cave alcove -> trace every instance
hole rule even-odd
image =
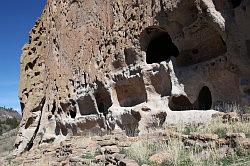
[[[140,40],[142,50],[146,52],[146,62],[147,64],[158,63],[169,60],[171,56],[176,57],[179,55],[179,51],[175,44],[173,42],[168,32],[158,27],[151,27],[147,28],[142,32]]]
[[[206,86],[202,87],[202,88],[199,93],[198,98],[196,103],[197,103],[196,105],[198,110],[207,110],[211,109],[212,105],[212,97],[210,89]]]
[[[242,0],[231,0],[232,7],[235,8],[239,6],[240,6]]]
[[[183,95],[179,95],[181,96],[175,96],[171,97],[169,105],[169,108],[173,111],[179,111],[188,110],[192,110],[193,106],[189,99],[185,96]]]

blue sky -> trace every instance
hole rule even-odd
[[[20,112],[20,108],[18,96],[19,68],[20,63],[21,49],[28,40],[28,33],[31,29],[36,21],[39,17],[44,7],[46,0],[1,0],[0,3],[0,106],[10,107],[16,109]]]

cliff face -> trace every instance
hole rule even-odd
[[[118,128],[125,130],[128,135],[142,133],[150,127],[157,127],[164,123],[167,111],[174,110],[207,109],[225,102],[236,102],[242,105],[246,105],[250,103],[250,7],[250,0],[239,1],[229,0],[214,1],[210,0],[96,0],[48,0],[42,15],[30,33],[30,42],[24,46],[21,61],[20,98],[23,113],[23,117],[15,145],[16,153],[21,153],[39,144],[62,140],[71,135],[80,135],[90,132],[98,134]]]

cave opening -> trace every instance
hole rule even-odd
[[[185,96],[183,95],[179,95],[181,96],[176,96],[178,97],[174,96],[172,97],[169,104],[169,108],[173,111],[179,111],[188,110],[192,110],[193,106],[189,99]]]
[[[232,7],[235,8],[239,6],[240,6],[241,2],[241,0],[231,0]]]
[[[197,102],[198,101],[197,105],[198,103],[198,109],[201,110],[207,110],[211,109],[212,105],[212,97],[211,92],[207,86],[205,86],[200,90],[199,94]]]
[[[97,83],[98,87],[95,93],[94,94],[96,101],[99,112],[104,114],[105,116],[108,112],[108,110],[112,105],[111,95],[107,88],[105,88],[104,84],[98,81]]]
[[[63,124],[59,122],[56,122],[55,134],[57,135],[57,136],[62,134],[63,136],[67,136],[68,132],[68,131],[67,127]]]
[[[76,111],[74,110],[70,110],[70,117],[74,119],[76,116]]]
[[[96,114],[98,114],[98,111],[96,107],[95,101],[93,96],[89,94],[85,94],[87,95],[81,97],[78,99],[77,100],[77,101],[79,108],[81,116]]]
[[[116,92],[118,101],[121,107],[132,107],[147,101],[147,95],[144,82],[143,81],[142,77],[133,77],[135,78],[131,78],[124,80],[118,81],[115,87]]]
[[[169,104],[169,108],[173,111],[177,111],[192,110],[210,110],[212,107],[212,97],[210,89],[206,86],[203,86],[200,91],[197,100],[196,99],[195,103],[191,103],[187,96],[181,95],[176,97],[176,96],[171,97]]]
[[[178,49],[172,41],[171,37],[170,36],[167,32],[158,32],[160,33],[155,36],[157,37],[153,37],[151,41],[150,41],[146,51],[146,61],[148,64],[157,63],[168,60],[171,56],[177,57],[179,55],[179,51]]]

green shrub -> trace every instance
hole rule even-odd
[[[249,114],[250,112],[250,107],[245,107],[242,109],[242,113],[245,114]]]
[[[20,121],[15,118],[8,118],[0,120],[0,135],[1,135],[6,132],[11,130],[17,128],[20,122]]]
[[[84,154],[83,153],[82,158],[87,159],[93,159],[95,157],[94,154],[90,153],[92,152],[88,152]]]
[[[184,128],[183,134],[189,135],[190,134],[197,131],[198,130],[198,126],[188,126]]]
[[[225,138],[227,133],[227,132],[226,128],[220,128],[216,129],[214,133],[218,135],[220,139],[221,138]]]

